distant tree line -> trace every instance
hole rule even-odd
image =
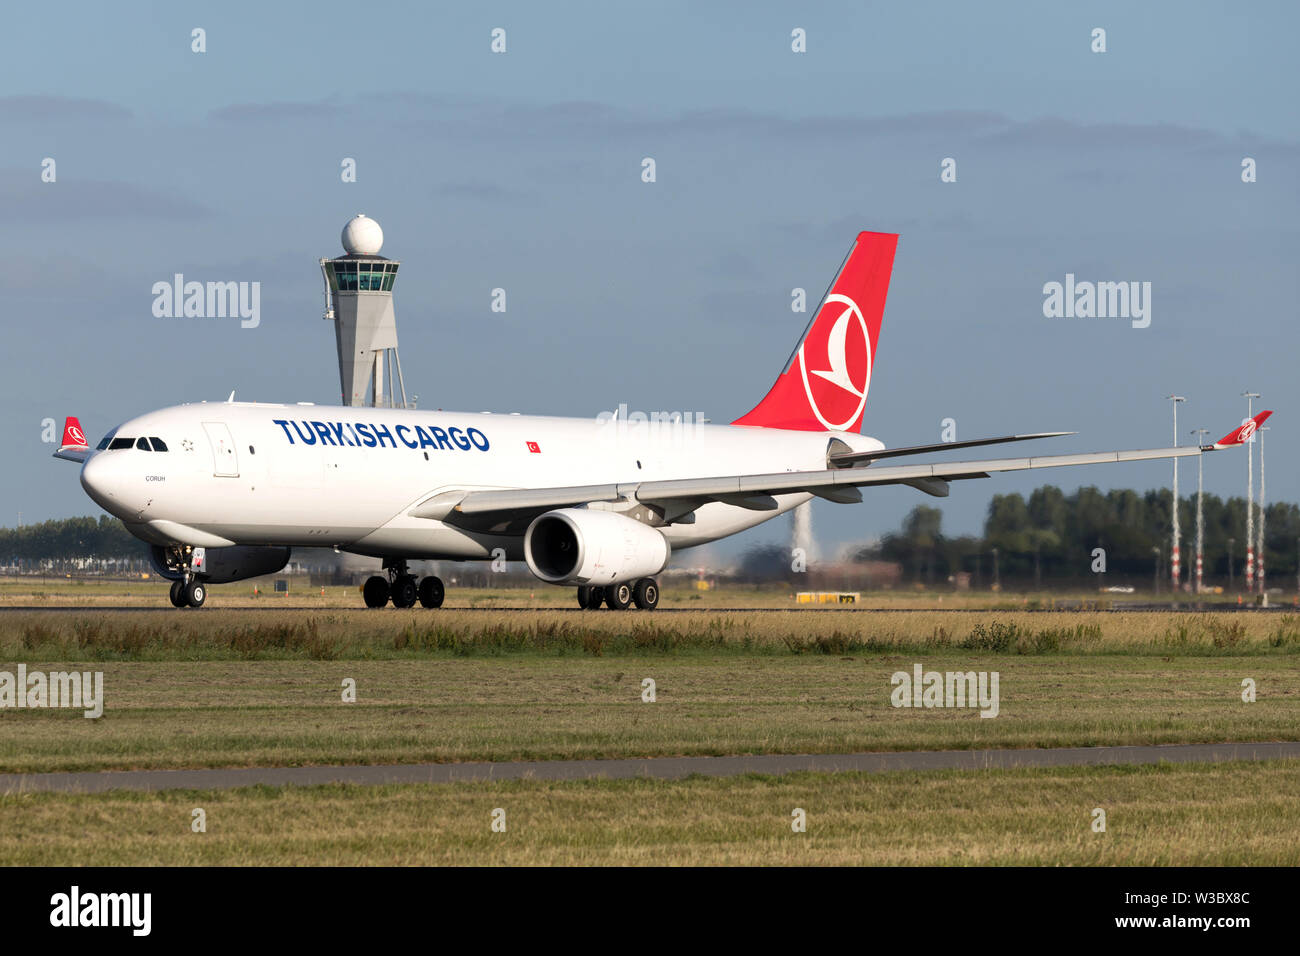
[[[1067,494],[1050,484],[1033,491],[1027,500],[1018,493],[993,496],[981,536],[947,537],[941,531],[941,510],[921,504],[911,511],[899,531],[885,536],[877,549],[863,548],[855,556],[860,560],[875,558],[899,562],[906,582],[941,583],[960,573],[970,574],[972,587],[989,587],[997,575],[1002,584],[1020,587],[1049,583],[1096,583],[1103,578],[1094,571],[1096,549],[1103,549],[1107,582],[1143,586],[1159,581],[1162,588],[1168,585],[1172,525],[1172,493],[1166,489],[1139,493],[1128,489],[1103,492],[1092,486]],[[1231,577],[1240,587],[1245,558],[1246,500],[1239,497],[1224,499],[1210,493],[1203,496],[1204,534],[1204,582],[1227,586]],[[1300,506],[1276,502],[1265,509],[1265,567],[1268,584],[1294,587],[1300,551]],[[1183,581],[1195,572],[1196,496],[1181,499],[1179,511]]]
[[[120,520],[102,514],[98,519],[91,517],[80,517],[54,520],[13,528],[0,528],[0,564],[9,565],[54,560],[72,560],[84,558],[105,559],[139,559],[146,555],[147,546],[128,532]]]
[[[1027,500],[1018,493],[993,496],[981,536],[944,536],[940,509],[923,505],[911,509],[898,532],[885,535],[878,546],[859,548],[854,560],[896,562],[907,583],[942,584],[959,574],[969,574],[972,587],[988,588],[996,579],[1010,587],[1068,583],[1096,585],[1094,549],[1104,549],[1107,582],[1144,586],[1157,580],[1167,586],[1173,499],[1170,490],[1103,492],[1088,486],[1068,495],[1050,484],[1033,491]],[[103,515],[54,520],[0,531],[0,566],[85,559],[134,560],[146,558],[146,546],[127,532],[120,520]],[[1205,548],[1204,578],[1207,584],[1241,584],[1245,555],[1245,500],[1206,494],[1203,500]],[[1269,584],[1294,587],[1300,555],[1300,507],[1291,503],[1273,503],[1265,510],[1266,570]],[[743,558],[739,576],[751,580],[793,579],[789,550],[776,544],[752,549]],[[1195,495],[1180,501],[1183,579],[1195,572]]]

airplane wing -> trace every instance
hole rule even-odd
[[[52,456],[60,459],[83,463],[89,455],[90,450],[78,418],[70,416],[65,421],[65,426],[60,447]]]
[[[880,459],[1003,443],[1031,440],[1077,434],[1073,432],[1046,432],[962,441],[900,447],[858,452],[849,450],[833,452],[829,457],[829,462],[837,467],[852,466],[862,463],[867,464]]]
[[[653,510],[666,523],[689,518],[691,512],[710,501],[718,501],[757,511],[777,510],[776,494],[809,493],[840,504],[861,502],[861,487],[903,483],[935,496],[947,496],[950,481],[989,477],[993,473],[1080,465],[1188,457],[1243,444],[1272,412],[1266,410],[1211,445],[894,466],[833,468],[823,470],[529,489],[511,489],[445,493],[419,504],[409,512],[412,516],[436,518],[461,526],[509,534],[546,510],[599,502],[638,502]]]

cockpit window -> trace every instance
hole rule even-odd
[[[143,436],[136,441],[135,447],[140,450],[148,451],[152,451],[148,439]]]
[[[150,439],[154,451],[159,452],[168,452],[168,447],[159,437],[151,437]]]
[[[109,450],[115,450],[134,447],[136,440],[129,438],[113,438],[108,447]]]
[[[101,440],[97,446],[97,450],[102,451],[108,448],[110,443],[119,429],[115,428],[107,433]]]

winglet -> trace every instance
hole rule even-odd
[[[1240,445],[1250,440],[1263,422],[1273,413],[1270,409],[1259,413],[1209,447],[1219,449]]]
[[[66,420],[61,444],[54,457],[80,462],[83,462],[88,455],[90,449],[83,430],[77,417],[69,416]]]

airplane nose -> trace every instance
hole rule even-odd
[[[123,494],[121,470],[115,466],[112,457],[98,453],[92,455],[82,466],[80,478],[83,487],[89,497],[106,510],[120,518],[126,510]]]
[[[102,498],[111,498],[111,492],[108,486],[108,468],[105,463],[103,454],[94,454],[84,462],[81,470],[80,479],[84,489],[98,503],[103,504]]]

